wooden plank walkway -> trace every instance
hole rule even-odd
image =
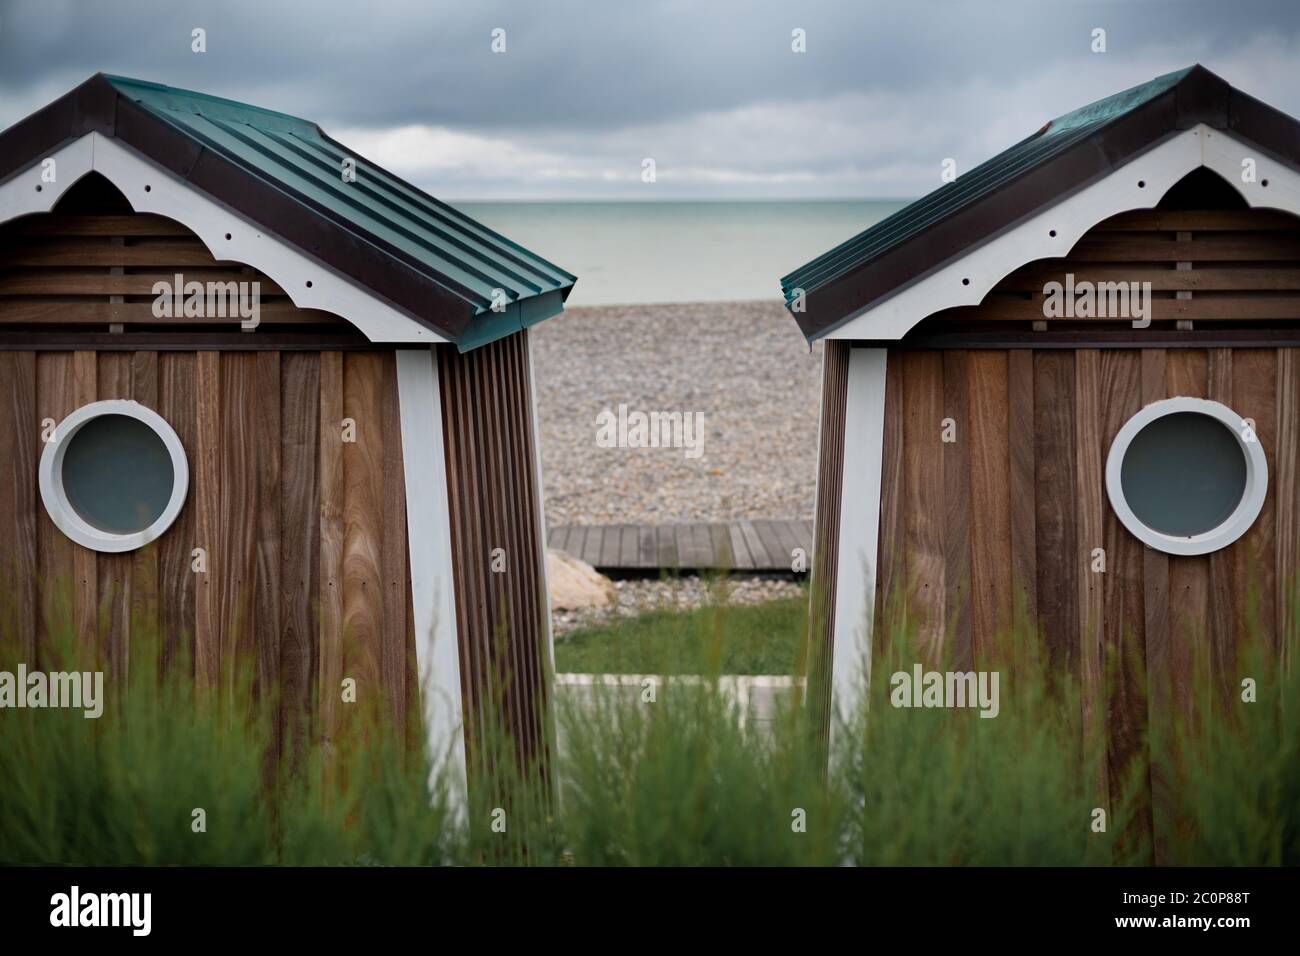
[[[731,522],[649,525],[624,524],[618,525],[565,526],[549,529],[547,547],[563,551],[603,571],[707,570],[791,572],[794,548],[802,548],[810,565],[813,546],[813,522],[809,520],[748,520]]]

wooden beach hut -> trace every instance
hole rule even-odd
[[[1197,65],[1075,110],[782,279],[787,304],[808,341],[825,341],[814,575],[818,626],[812,635],[823,716],[858,699],[862,662],[878,651],[885,607],[901,607],[909,625],[970,669],[1020,605],[1040,634],[1053,664],[1077,673],[1105,730],[1111,767],[1138,756],[1149,723],[1181,704],[1191,643],[1207,641],[1218,679],[1239,691],[1236,652],[1253,625],[1278,652],[1296,628],[1288,610],[1300,539],[1300,124]],[[1117,686],[1102,674],[1106,654],[1117,650],[1138,655],[1146,676],[1130,673]]]
[[[489,719],[504,720],[523,756],[542,756],[551,653],[529,327],[560,312],[575,277],[355,154],[308,121],[211,96],[114,76],[98,75],[0,135],[0,561],[10,595],[8,618],[36,662],[52,629],[65,623],[104,662],[109,693],[130,667],[133,630],[150,626],[191,655],[199,682],[216,683],[231,655],[247,652],[255,662],[257,685],[279,691],[281,735],[305,727],[327,744],[349,718],[342,683],[352,680],[356,700],[380,703],[402,727],[421,714],[436,754],[460,764]],[[58,622],[60,589],[71,589],[66,621]]]

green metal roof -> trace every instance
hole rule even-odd
[[[1061,116],[1022,141],[894,213],[850,239],[783,277],[780,285],[789,308],[800,289],[810,301],[818,289],[844,281],[848,275],[870,267],[878,260],[921,236],[937,225],[999,194],[1030,171],[1083,144],[1103,128],[1172,91],[1196,72],[1213,77],[1201,67],[1195,66],[1158,77],[1146,83],[1105,98]],[[796,314],[810,339],[823,335],[849,315],[825,315],[807,320]],[[916,275],[896,274],[898,288]],[[989,238],[971,233],[968,245]]]
[[[304,204],[363,241],[397,253],[404,262],[464,301],[475,318],[454,337],[464,350],[557,314],[577,277],[362,158],[323,133],[314,122],[212,96],[118,76],[104,76],[116,91],[168,125]],[[356,161],[356,180],[345,184],[340,173],[345,158]],[[504,291],[505,311],[492,311],[495,289]]]

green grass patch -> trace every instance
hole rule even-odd
[[[837,723],[827,761],[819,717],[792,696],[773,722],[757,728],[714,681],[662,682],[653,701],[622,686],[581,698],[556,694],[559,745],[545,774],[518,760],[488,718],[473,724],[472,789],[463,810],[448,798],[448,776],[426,758],[416,731],[384,725],[384,708],[336,711],[328,746],[311,726],[276,725],[274,696],[233,671],[196,687],[194,663],[178,653],[165,669],[133,628],[128,680],[106,681],[103,716],[87,720],[80,710],[0,710],[0,864],[629,865],[1098,865],[1162,862],[1195,865],[1300,865],[1300,668],[1294,665],[1297,629],[1272,641],[1240,644],[1232,667],[1211,666],[1205,637],[1187,637],[1194,663],[1171,705],[1140,711],[1166,718],[1118,739],[1094,718],[1105,688],[1150,686],[1140,660],[1109,659],[1092,684],[1046,656],[1038,629],[1024,625],[979,649],[978,667],[1001,674],[999,716],[987,720],[971,709],[920,709],[891,706],[891,675],[921,663],[942,670],[952,665],[931,635],[882,632],[863,706]],[[798,598],[755,607],[710,606],[695,612],[628,621],[579,659],[561,657],[567,670],[609,670],[612,656],[628,670],[659,673],[796,672],[805,602]],[[37,663],[47,671],[101,669],[93,651],[66,635],[56,648],[43,641]],[[30,661],[31,647],[0,636],[0,671]]]
[[[578,630],[555,641],[556,669],[562,673],[790,675],[796,673],[804,652],[808,604],[806,595],[744,606],[713,603],[690,611],[655,610],[606,624]]]

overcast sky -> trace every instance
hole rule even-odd
[[[962,172],[1076,106],[1198,61],[1252,95],[1300,116],[1300,5],[1294,0],[1126,0],[1116,3],[1076,0],[613,0],[207,0],[0,0],[0,127],[7,126],[101,70],[224,96],[316,120],[335,138],[443,198],[907,197],[938,186],[942,159],[953,156]],[[191,52],[191,30],[206,30],[207,53]],[[642,161],[655,159],[657,182],[641,182]],[[1096,27],[1106,29],[1106,53],[1091,52]],[[806,53],[790,50],[795,28],[806,33]],[[505,53],[492,52],[492,31],[505,30]]]

